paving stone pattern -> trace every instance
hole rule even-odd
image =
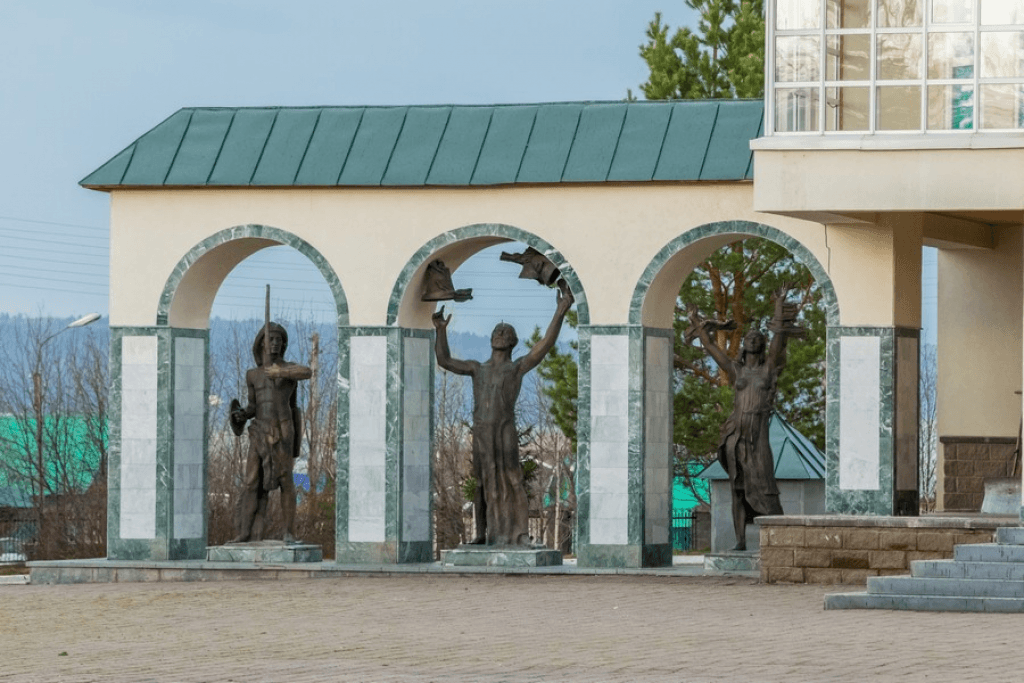
[[[478,576],[417,575],[407,576],[164,584],[0,585],[0,678],[8,683],[48,682],[247,681],[475,682],[766,681],[996,681],[1017,678],[1019,615],[823,610],[823,596],[837,588],[811,585],[767,585],[737,577],[541,576],[490,575]]]

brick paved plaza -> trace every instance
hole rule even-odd
[[[1021,615],[822,610],[823,595],[837,588],[803,585],[764,585],[747,578],[608,576],[415,576],[161,584],[0,585],[0,679],[6,682],[155,681],[509,681],[1010,681],[1019,675],[1018,635],[1024,622]]]

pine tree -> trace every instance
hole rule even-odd
[[[764,90],[765,19],[762,0],[686,0],[687,6],[698,12],[700,18],[695,32],[684,26],[669,37],[670,27],[661,23],[661,13],[656,13],[646,32],[648,42],[640,47],[640,55],[647,62],[650,73],[648,80],[639,87],[648,100],[683,99],[762,98]]]

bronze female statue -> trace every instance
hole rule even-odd
[[[746,550],[746,527],[757,516],[783,514],[774,472],[774,459],[770,448],[768,425],[773,410],[778,377],[786,362],[786,344],[789,336],[804,336],[806,330],[794,324],[798,307],[785,303],[786,287],[775,294],[775,314],[768,327],[774,334],[766,351],[766,336],[754,327],[744,336],[738,359],[732,359],[712,340],[711,332],[723,329],[735,329],[735,322],[700,320],[695,309],[690,311],[693,332],[727,377],[735,392],[733,411],[722,427],[717,458],[729,475],[732,498],[732,511],[736,542],[735,550]]]

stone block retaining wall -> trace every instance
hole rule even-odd
[[[1008,477],[1016,445],[1016,438],[985,437],[941,436],[940,440],[942,447],[942,467],[937,488],[941,509],[947,511],[980,511],[984,496],[984,481],[988,479]]]
[[[823,516],[774,516],[757,518],[760,529],[760,579],[765,583],[865,584],[870,576],[908,574],[913,560],[952,559],[954,545],[993,542],[995,528],[1002,526],[1017,526],[1020,521],[1014,518],[892,517]]]

